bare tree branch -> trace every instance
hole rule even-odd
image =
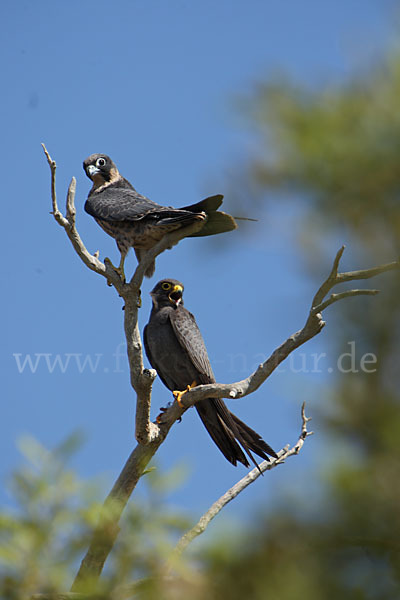
[[[313,299],[308,318],[303,328],[291,336],[279,347],[246,379],[230,384],[212,384],[202,385],[192,388],[182,396],[180,402],[184,406],[183,410],[176,402],[164,412],[161,419],[161,424],[170,424],[170,420],[174,421],[181,416],[185,409],[206,398],[240,398],[252,393],[260,387],[285,358],[300,346],[320,332],[325,325],[320,312],[333,303],[348,297],[363,295],[376,295],[378,290],[366,290],[355,289],[337,294],[332,294],[327,300],[323,301],[326,295],[339,283],[362,279],[367,279],[388,271],[400,269],[400,260],[384,265],[369,269],[342,273],[338,273],[339,263],[345,247],[343,245],[336,255],[330,274],[317,291]]]
[[[330,305],[338,301],[347,297],[362,295],[375,295],[379,293],[379,290],[373,289],[372,290],[366,289],[355,289],[336,294],[334,293],[326,300],[320,304],[314,307],[313,310],[316,313],[320,313],[326,308]]]
[[[268,461],[264,461],[259,464],[259,469],[255,468],[250,471],[246,476],[241,479],[215,502],[200,519],[196,525],[183,535],[176,546],[172,556],[168,564],[168,570],[172,569],[177,560],[182,553],[193,540],[204,532],[210,523],[226,505],[238,496],[242,491],[259,478],[261,474],[283,463],[286,459],[299,453],[307,437],[314,433],[307,430],[307,423],[312,419],[305,416],[305,403],[303,403],[301,410],[302,426],[300,435],[296,443],[293,447],[287,446],[278,452],[278,458]]]
[[[152,385],[156,375],[154,370],[144,369],[142,343],[138,325],[138,310],[140,294],[140,289],[146,269],[159,254],[175,245],[186,236],[198,230],[203,226],[205,222],[196,222],[188,227],[167,235],[148,251],[137,267],[130,282],[124,286],[121,295],[125,301],[124,325],[126,340],[131,383],[137,394],[136,413],[136,438],[139,443],[148,444],[155,440],[160,433],[158,426],[150,421],[151,396]]]
[[[162,433],[156,423],[150,422],[151,390],[157,372],[144,368],[142,346],[138,325],[138,309],[140,297],[140,289],[146,269],[159,254],[175,245],[183,238],[201,229],[206,221],[198,222],[167,235],[144,255],[129,283],[125,283],[114,269],[109,261],[101,262],[96,255],[91,255],[83,243],[76,229],[75,222],[76,209],[75,204],[76,181],[73,177],[68,190],[66,205],[66,217],[63,216],[58,207],[56,191],[56,163],[51,157],[44,144],[42,144],[51,172],[51,181],[52,213],[57,222],[64,228],[76,252],[83,262],[92,270],[106,278],[115,288],[125,302],[124,321],[131,384],[137,394],[136,413],[136,438],[139,443],[133,451],[103,506],[103,512],[87,553],[83,560],[71,591],[79,592],[81,585],[88,576],[95,577],[100,575],[105,561],[112,548],[119,531],[118,523],[121,515],[131,494],[146,466],[160,445],[164,440],[169,428],[164,427]]]
[[[75,217],[76,213],[75,204],[76,181],[73,177],[68,190],[66,206],[66,219],[62,214],[58,207],[56,191],[56,163],[51,157],[44,144],[42,144],[51,172],[51,181],[52,213],[57,222],[64,228],[75,250],[80,258],[90,269],[106,278],[115,288],[125,302],[124,326],[127,343],[127,349],[131,384],[137,394],[136,417],[136,440],[141,443],[150,443],[158,434],[158,426],[150,422],[150,409],[151,389],[156,373],[152,370],[145,370],[143,364],[143,356],[141,339],[137,323],[138,319],[138,306],[140,302],[140,291],[145,271],[155,258],[165,250],[172,247],[185,237],[200,230],[204,226],[205,221],[198,222],[167,235],[144,255],[129,283],[125,283],[107,260],[103,263],[96,256],[89,253],[78,234],[75,224]]]
[[[345,273],[339,273],[337,276],[337,283],[341,283],[349,281],[353,281],[361,279],[368,279],[389,271],[399,269],[400,261],[393,261],[393,262],[383,265],[369,269],[353,271]]]
[[[111,268],[107,269],[105,265],[95,256],[89,253],[83,243],[75,227],[75,217],[76,211],[74,202],[76,187],[76,179],[72,178],[68,191],[66,206],[67,219],[63,216],[58,207],[56,191],[56,162],[52,159],[43,143],[42,146],[48,162],[51,172],[51,189],[52,205],[53,209],[52,213],[57,222],[64,228],[76,252],[83,262],[93,271],[109,279],[116,286],[119,292],[119,283],[116,279],[117,275]],[[112,277],[114,273],[116,277]]]
[[[336,254],[330,274],[317,291],[312,302],[312,307],[314,314],[321,311],[320,306],[326,296],[334,286],[341,283],[358,280],[365,280],[371,278],[388,271],[400,269],[400,261],[396,261],[368,269],[340,273],[338,272],[339,264],[346,246],[343,245]],[[371,293],[371,290],[350,290],[355,293],[346,292],[347,297],[353,295],[359,295],[362,293]],[[372,293],[376,294],[379,290],[374,290]],[[323,307],[326,308],[328,304]]]
[[[87,552],[82,561],[78,572],[71,588],[71,592],[78,592],[85,588],[84,583],[89,579],[94,580],[100,576],[105,562],[112,549],[119,532],[119,521],[123,511],[134,489],[146,466],[156,452],[162,441],[160,437],[158,441],[146,445],[138,444],[130,456],[104,503],[102,512]]]
[[[339,283],[360,279],[367,279],[383,272],[399,268],[399,261],[369,269],[338,274],[339,263],[344,250],[344,246],[337,252],[330,274],[315,294],[305,326],[286,340],[246,379],[232,384],[209,384],[193,388],[182,397],[183,409],[176,402],[164,412],[160,423],[150,422],[151,393],[156,371],[144,369],[141,337],[138,327],[138,307],[140,303],[140,292],[145,270],[160,253],[176,244],[182,239],[200,229],[205,222],[198,222],[186,228],[169,234],[148,251],[138,265],[129,283],[124,282],[109,261],[100,262],[97,253],[93,255],[88,252],[77,231],[75,223],[76,212],[74,203],[76,183],[74,177],[69,186],[66,205],[66,218],[58,209],[56,191],[56,165],[43,144],[44,150],[51,172],[52,213],[59,225],[63,227],[76,252],[87,267],[107,279],[114,287],[125,302],[124,323],[131,383],[137,395],[136,414],[136,438],[138,442],[104,504],[103,511],[89,547],[72,587],[71,592],[81,592],[87,579],[94,580],[99,577],[119,531],[119,520],[130,496],[146,466],[166,437],[171,427],[185,410],[200,400],[208,398],[237,398],[246,396],[259,388],[277,367],[290,353],[320,332],[325,324],[320,313],[329,305],[346,297],[364,294],[375,294],[378,290],[351,290],[333,295],[323,301],[333,287]],[[263,463],[260,468],[265,471],[281,463],[284,459],[301,450],[300,440],[292,449],[283,450],[276,461]],[[260,474],[255,468],[237,485],[246,487]],[[228,502],[233,498],[227,493],[224,503],[210,519]]]
[[[140,303],[140,290],[146,269],[159,254],[177,244],[181,239],[200,230],[204,226],[205,221],[198,221],[187,227],[168,234],[146,253],[136,269],[130,282],[125,283],[107,259],[103,264],[96,255],[90,254],[83,243],[77,231],[75,224],[76,209],[75,204],[76,181],[73,177],[68,190],[66,206],[66,217],[63,216],[58,207],[56,191],[56,163],[51,157],[44,144],[42,144],[51,172],[51,181],[52,213],[57,222],[64,228],[76,252],[83,262],[92,270],[106,278],[108,282],[112,284],[125,302],[124,324],[130,373],[131,384],[137,394],[136,413],[136,437],[138,442],[145,444],[150,443],[160,435],[158,426],[150,421],[151,388],[156,374],[153,370],[144,369],[142,346],[138,325],[138,307]]]
[[[165,438],[174,422],[181,417],[185,410],[200,400],[212,397],[227,398],[234,398],[243,397],[257,390],[276,368],[290,353],[320,332],[325,324],[320,313],[312,306],[308,317],[303,329],[290,336],[281,346],[276,349],[266,361],[259,366],[257,370],[244,380],[231,384],[211,384],[194,387],[182,397],[183,409],[176,401],[163,414],[159,424],[153,423],[154,438],[145,448],[139,444],[132,454],[119,479],[120,487],[123,491],[122,495],[116,494],[114,488],[110,493],[109,499],[117,497],[121,502],[121,509],[114,520],[115,527],[140,475],[149,461]],[[96,534],[87,555],[82,563],[81,569],[71,591],[79,590],[80,582],[84,580],[89,574],[100,573],[108,554],[111,550],[117,534],[118,530],[114,529],[115,533],[107,545],[96,543]],[[337,274],[338,263],[343,252],[341,248],[335,259],[332,271],[315,296],[313,302],[317,299],[323,299],[336,283],[338,276],[348,276],[348,274]],[[338,294],[337,300],[354,295],[358,295],[361,290],[351,290],[343,295]],[[99,526],[100,533],[106,530],[113,531],[106,521],[100,521]],[[386,270],[399,269],[399,263],[393,263]],[[287,455],[278,457],[278,463],[282,462]],[[370,270],[364,270],[364,275],[369,276]],[[251,475],[248,480],[249,484],[255,476]],[[263,469],[268,470],[270,463]],[[92,560],[94,552],[96,559]]]
[[[333,262],[332,268],[326,280],[325,280],[317,291],[313,299],[312,303],[312,307],[316,306],[321,303],[327,294],[332,288],[337,279],[339,264],[346,246],[343,245],[337,253]]]

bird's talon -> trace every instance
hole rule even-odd
[[[173,391],[173,395],[175,399],[179,406],[183,409],[184,407],[181,401],[182,396],[186,393],[187,390],[183,390],[185,391]]]
[[[214,383],[215,379],[208,359],[207,352],[193,316],[182,304],[183,285],[175,280],[164,279],[158,282],[151,292],[153,306],[149,321],[144,331],[145,350],[151,365],[156,369],[163,383],[171,390],[174,399],[175,419],[179,418],[189,406],[190,402],[184,402],[184,394],[197,384],[195,380],[190,386],[185,385],[193,378],[198,378],[198,384]],[[222,399],[213,399],[211,393],[211,399],[198,403],[196,407],[200,417],[211,438],[228,461],[235,466],[240,463],[246,467],[250,466],[249,458],[260,473],[262,471],[252,453],[266,461],[270,460],[268,456],[279,458],[273,449],[263,440],[261,436],[228,410]],[[167,418],[160,416],[156,422],[163,422],[168,427]],[[218,198],[211,201],[218,205]],[[173,391],[179,389],[185,391]]]
[[[160,407],[160,413],[156,418],[156,422],[157,424],[161,424],[162,423],[162,419],[163,413],[167,411],[168,409],[173,404],[170,402],[169,401],[166,407]]]
[[[191,385],[188,385],[186,389],[182,391],[173,391],[173,395],[179,406],[183,409],[185,408],[182,403],[182,399],[181,401],[182,396],[192,389],[192,388],[196,386],[196,381],[193,381]]]

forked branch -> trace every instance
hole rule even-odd
[[[327,278],[318,289],[312,301],[307,320],[303,328],[292,335],[286,340],[250,375],[246,379],[230,384],[220,384],[216,383],[198,386],[190,389],[181,399],[184,410],[176,402],[163,413],[162,422],[169,424],[174,421],[188,408],[201,400],[208,398],[240,398],[252,393],[260,387],[273,372],[293,351],[318,334],[325,325],[320,313],[332,304],[345,298],[362,295],[376,295],[379,291],[375,289],[354,289],[339,293],[333,293],[329,298],[325,298],[337,284],[354,280],[367,279],[388,271],[400,269],[400,261],[396,261],[370,269],[339,273],[338,268],[345,247],[341,246],[335,257],[331,271]]]
[[[286,459],[299,453],[307,437],[314,433],[307,430],[307,423],[312,419],[305,416],[305,403],[303,403],[301,410],[302,426],[300,435],[296,443],[291,447],[288,445],[277,453],[279,458],[264,461],[259,464],[259,469],[255,468],[253,469],[226,492],[215,502],[212,505],[200,519],[196,525],[183,535],[176,546],[168,565],[168,570],[172,569],[182,553],[193,540],[204,532],[210,523],[220,512],[226,505],[234,499],[251,484],[258,479],[260,475],[284,463]]]
[[[136,416],[136,437],[138,442],[104,504],[104,510],[72,587],[73,592],[81,592],[87,580],[95,581],[101,574],[104,564],[115,542],[119,529],[118,523],[130,496],[145,468],[166,437],[171,427],[187,408],[206,398],[241,398],[256,391],[283,361],[297,348],[318,334],[325,324],[320,313],[333,303],[352,296],[377,294],[377,290],[355,289],[327,296],[338,283],[370,278],[384,272],[400,268],[398,261],[370,269],[341,273],[337,272],[344,249],[344,245],[336,254],[331,271],[314,296],[304,327],[289,337],[251,374],[244,380],[229,384],[209,384],[193,388],[182,397],[183,409],[176,401],[164,412],[160,423],[150,422],[151,391],[156,372],[144,368],[141,337],[138,327],[138,309],[141,287],[145,270],[160,253],[176,244],[182,239],[201,228],[202,223],[196,223],[184,229],[168,234],[144,256],[129,283],[124,282],[110,264],[101,262],[96,254],[90,254],[82,242],[75,225],[75,179],[73,178],[68,190],[65,217],[60,211],[57,204],[56,187],[56,164],[42,145],[51,171],[51,181],[52,213],[57,222],[64,228],[76,252],[87,267],[107,279],[125,301],[124,322],[131,381],[137,395]],[[196,527],[181,540],[176,551],[178,555],[190,541],[200,534],[221,509],[259,476],[259,471],[255,468],[210,508]],[[288,457],[298,453],[308,434],[306,427],[307,419],[302,409],[303,427],[301,435],[295,447],[282,450],[275,461],[261,463],[260,470],[264,472],[280,464]]]
[[[146,270],[156,257],[164,251],[171,248],[185,237],[198,231],[203,226],[205,222],[197,222],[187,227],[168,234],[146,253],[136,269],[130,282],[124,282],[108,261],[100,262],[97,253],[91,255],[86,248],[76,228],[75,220],[76,212],[75,204],[76,182],[74,176],[69,186],[66,203],[66,216],[64,217],[58,206],[56,188],[56,163],[51,157],[45,145],[41,144],[51,171],[51,184],[52,214],[59,225],[63,227],[75,250],[79,257],[88,268],[102,276],[115,287],[118,293],[125,301],[124,323],[131,383],[137,394],[136,413],[136,439],[143,444],[153,442],[159,432],[157,425],[150,422],[150,409],[151,389],[156,373],[152,370],[144,369],[141,339],[137,324],[138,318],[138,307],[140,303],[140,290]]]

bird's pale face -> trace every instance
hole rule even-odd
[[[150,293],[154,307],[169,306],[176,308],[181,304],[183,304],[183,291],[184,289],[183,284],[176,280],[164,279],[157,283],[156,285]]]
[[[93,154],[86,159],[83,163],[84,170],[87,176],[94,182],[95,186],[104,185],[105,183],[109,183],[119,177],[119,173],[116,166],[113,162],[110,157],[104,154]]]

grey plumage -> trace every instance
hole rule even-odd
[[[137,192],[130,182],[121,176],[116,166],[108,156],[103,154],[93,154],[83,161],[83,168],[93,183],[84,207],[86,212],[92,216],[105,232],[114,237],[121,254],[121,261],[117,271],[124,277],[124,261],[130,247],[134,247],[139,263],[144,252],[151,248],[169,232],[185,227],[197,221],[206,221],[200,232],[189,237],[213,235],[233,230],[237,227],[234,217],[217,210],[222,203],[223,196],[218,195],[207,198],[201,202],[178,209],[159,205]],[[145,273],[150,277],[154,272],[154,262]]]
[[[165,385],[171,390],[185,390],[188,385],[214,383],[215,379],[202,336],[194,317],[182,304],[183,285],[176,280],[167,279],[159,282],[151,292],[153,306],[149,321],[144,330],[144,341],[147,357]],[[268,455],[276,457],[275,452],[259,435],[232,413],[221,399],[210,398],[196,403],[195,407],[209,434],[229,462],[236,466],[237,462],[250,466],[243,449],[255,465],[256,464],[252,452],[268,461]]]

